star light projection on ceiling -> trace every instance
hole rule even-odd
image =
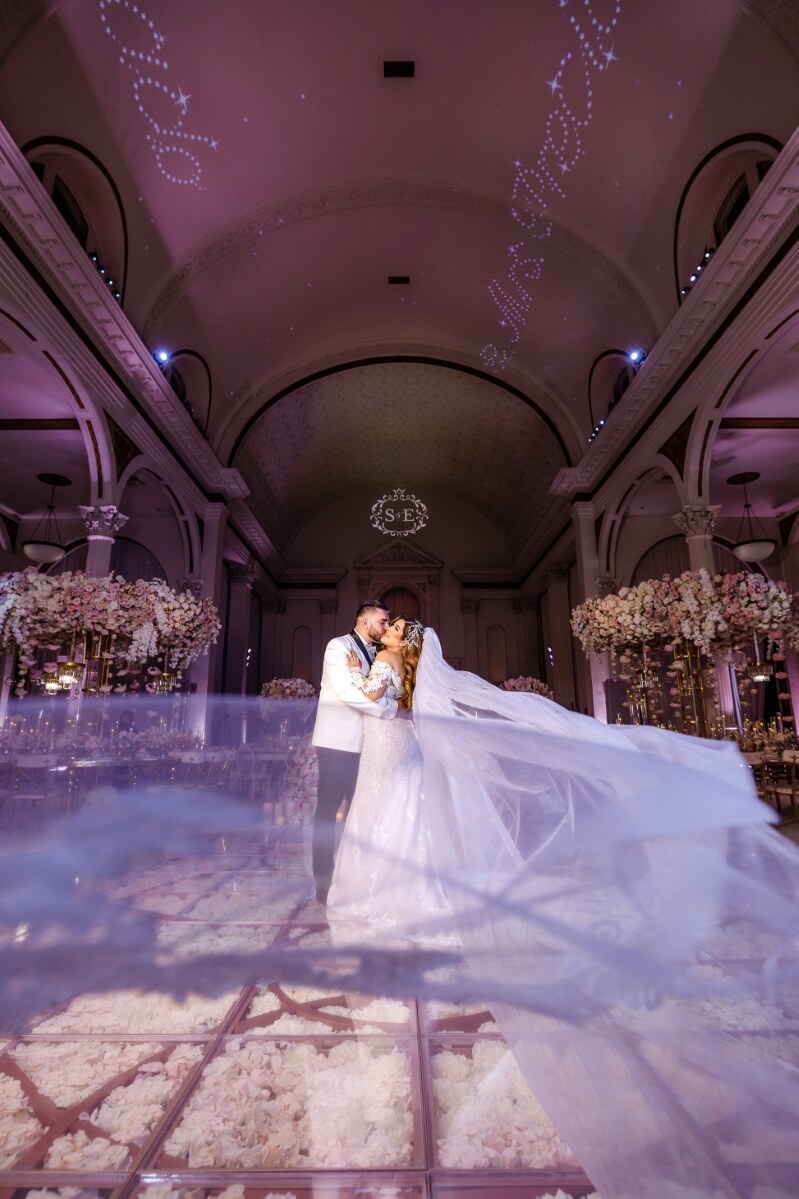
[[[155,23],[141,6],[129,0],[98,0],[101,21],[106,32],[116,46],[119,63],[133,73],[133,97],[138,111],[150,128],[145,134],[161,175],[171,183],[201,188],[202,165],[197,152],[206,147],[215,151],[220,143],[206,134],[188,131],[185,127],[192,95],[178,86],[176,91],[166,77],[170,66],[163,55],[167,37],[155,29]],[[129,28],[124,36],[119,27],[127,21]]]
[[[615,0],[610,18],[604,21],[594,15],[593,0],[558,0],[560,9],[575,8],[568,16],[568,31],[576,43],[563,54],[552,78],[547,81],[553,104],[546,121],[544,141],[532,166],[527,166],[519,158],[513,163],[516,173],[511,196],[511,213],[525,233],[522,240],[508,246],[507,264],[501,278],[494,278],[488,286],[489,295],[500,313],[499,325],[502,332],[495,342],[486,343],[481,352],[481,359],[494,373],[503,372],[512,359],[526,325],[533,302],[532,287],[541,277],[545,258],[532,249],[530,243],[543,242],[551,235],[550,205],[554,199],[565,198],[564,180],[585,153],[582,134],[592,120],[593,91],[592,77],[607,70],[617,59],[613,44],[607,45],[617,28],[621,10],[621,0]]]

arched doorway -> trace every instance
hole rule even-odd
[[[392,618],[398,614],[408,618],[421,619],[421,608],[419,600],[416,594],[408,588],[396,587],[384,593],[382,599],[388,608]]]

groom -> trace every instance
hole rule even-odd
[[[325,651],[317,715],[312,740],[317,752],[319,775],[316,812],[313,833],[313,866],[317,901],[325,903],[333,872],[335,841],[335,817],[342,800],[350,801],[355,791],[363,736],[363,717],[391,718],[396,714],[397,702],[384,696],[375,703],[354,683],[347,657],[353,649],[359,657],[361,675],[367,675],[378,648],[377,644],[388,626],[390,612],[380,600],[367,600],[356,611],[354,628],[350,633],[330,640]]]

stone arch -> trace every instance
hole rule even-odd
[[[598,540],[598,556],[600,576],[615,577],[617,573],[617,550],[625,518],[636,495],[645,486],[666,477],[673,483],[677,496],[676,512],[686,503],[684,481],[673,462],[663,454],[656,453],[651,457],[651,465],[632,478],[620,479],[614,489],[613,497],[606,507],[600,528]]]
[[[714,444],[727,408],[732,404],[765,354],[776,351],[782,339],[795,339],[799,323],[799,309],[795,303],[785,307],[758,343],[751,346],[725,378],[715,387],[707,391],[695,414],[690,431],[685,458],[684,472],[686,503],[707,503],[710,499],[710,476]]]
[[[119,489],[119,504],[121,513],[128,518],[124,535],[139,542],[152,552],[166,566],[171,586],[196,575],[200,567],[200,541],[196,517],[182,502],[176,491],[148,463],[146,457],[131,463],[125,475],[125,485]],[[159,503],[167,506],[175,527],[170,533],[169,526],[153,525],[153,517],[160,517]]]
[[[103,162],[87,147],[71,139],[52,135],[35,138],[22,147],[22,151],[68,224],[96,265],[114,295],[124,304],[128,265],[128,232],[126,215],[120,191],[113,177]],[[82,238],[69,209],[75,205],[85,221],[86,233]]]
[[[746,182],[746,201],[757,186],[757,163],[762,161],[773,162],[783,145],[770,135],[759,133],[745,133],[726,139],[706,154],[693,170],[685,185],[676,211],[673,238],[673,263],[678,305],[692,285],[690,276],[705,265],[705,252],[715,250],[722,239],[713,224],[726,197],[736,200],[729,192],[740,176]]]

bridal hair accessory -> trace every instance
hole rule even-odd
[[[420,645],[423,638],[424,628],[420,621],[407,621],[404,630],[404,640],[408,647],[413,649]]]

